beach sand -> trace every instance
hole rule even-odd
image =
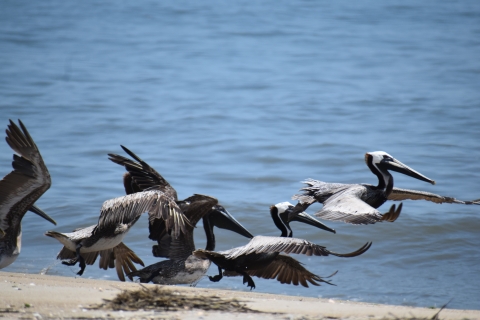
[[[117,311],[102,309],[94,309],[90,307],[101,305],[105,299],[111,300],[119,293],[125,290],[140,290],[142,286],[136,283],[44,275],[0,272],[0,317],[7,319],[28,319],[71,318],[82,319],[97,318],[174,319],[274,319],[365,319],[432,318],[440,309],[384,305],[305,297],[279,295],[239,291],[221,290],[176,286],[161,286],[165,290],[169,290],[192,297],[201,297],[216,296],[223,299],[237,299],[253,310],[261,311],[261,313],[248,313],[208,311],[196,309],[187,309],[179,311],[146,311],[142,310],[134,311]],[[480,310],[465,310],[443,309],[440,314],[440,319],[480,319]],[[149,284],[145,288],[155,288],[155,285]]]

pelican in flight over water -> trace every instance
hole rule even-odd
[[[190,224],[180,208],[171,198],[161,191],[157,190],[150,190],[148,191],[140,192],[108,200],[103,203],[97,225],[77,230],[76,232],[68,234],[63,234],[53,231],[48,231],[46,235],[54,238],[61,242],[67,249],[76,253],[76,257],[69,262],[62,262],[67,265],[74,265],[78,262],[81,269],[77,274],[82,275],[86,266],[86,260],[82,254],[102,251],[114,248],[121,244],[125,236],[130,229],[138,220],[143,212],[148,212],[150,221],[157,219],[163,220],[167,231],[171,231],[175,238],[186,231],[186,226]],[[121,247],[128,256],[124,257],[123,261],[134,260],[135,258],[130,254],[125,245],[125,248]],[[117,272],[120,278],[119,270],[120,266],[117,266]],[[127,269],[127,273],[131,271]]]
[[[41,210],[33,204],[48,190],[51,185],[51,179],[47,168],[35,143],[31,137],[23,123],[19,119],[20,129],[11,119],[6,132],[7,135],[6,140],[9,145],[19,156],[14,153],[12,165],[14,170],[4,177],[0,182],[0,269],[6,267],[15,261],[20,253],[21,249],[21,221],[27,211],[31,211],[39,215],[48,221],[56,225],[56,222]]]
[[[158,242],[152,248],[153,256],[169,258],[169,260],[161,261],[129,274],[129,278],[139,277],[141,282],[152,282],[160,284],[194,284],[205,274],[210,265],[210,261],[193,256],[192,251],[196,250],[193,238],[194,227],[201,218],[207,239],[206,250],[215,250],[215,237],[213,231],[214,226],[232,231],[249,238],[253,237],[224,207],[219,204],[217,199],[209,196],[196,194],[182,201],[177,200],[177,191],[153,168],[126,147],[121,146],[134,160],[115,154],[109,154],[110,160],[124,167],[127,171],[123,177],[124,188],[127,194],[155,189],[163,191],[176,201],[192,225],[187,227],[187,232],[174,239],[166,230],[163,221],[159,220],[153,221],[149,226],[150,231],[149,238]]]
[[[243,275],[243,282],[252,289],[256,287],[251,275],[267,279],[276,279],[282,283],[298,285],[299,283],[305,287],[309,287],[307,281],[314,285],[319,285],[318,282],[331,283],[305,269],[298,261],[287,255],[280,254],[287,253],[303,254],[309,256],[325,256],[332,255],[340,257],[354,257],[362,254],[370,248],[371,242],[367,243],[355,252],[340,254],[329,250],[324,247],[302,239],[292,237],[293,233],[290,227],[287,210],[294,208],[289,202],[283,202],[270,207],[270,214],[275,224],[282,232],[281,237],[263,236],[255,236],[244,246],[218,252],[200,249],[193,252],[194,256],[203,259],[208,259],[217,265],[219,274],[208,278],[215,283],[223,278],[222,270],[226,271],[225,275]],[[303,211],[293,219],[325,229],[323,224],[307,214]]]
[[[328,220],[336,220],[354,224],[371,224],[382,221],[395,221],[401,210],[401,203],[397,210],[393,204],[388,213],[382,214],[376,209],[388,200],[400,201],[405,200],[425,200],[437,203],[480,204],[480,199],[469,201],[461,201],[451,197],[442,196],[428,192],[395,188],[393,178],[388,170],[396,171],[417,179],[430,183],[434,185],[435,181],[423,175],[407,166],[383,151],[367,152],[364,160],[369,168],[378,178],[378,185],[358,184],[328,183],[312,179],[303,182],[308,185],[300,190],[305,193],[295,195],[291,198],[299,201],[296,207],[289,212],[290,219],[299,212],[306,210],[313,203],[318,202],[323,204],[323,208],[314,215]]]

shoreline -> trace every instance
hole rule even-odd
[[[117,311],[101,309],[89,309],[90,306],[102,304],[104,299],[112,299],[120,292],[126,290],[137,290],[143,287],[138,283],[68,277],[47,275],[0,272],[0,317],[5,319],[76,318],[107,318],[111,319],[122,318],[142,318],[151,319],[155,318],[190,319],[224,319],[227,314],[230,318],[243,319],[247,318],[256,319],[300,318],[305,319],[337,318],[348,319],[395,319],[412,318],[431,319],[440,309],[387,305],[307,297],[280,295],[275,294],[176,286],[161,286],[162,289],[176,292],[190,296],[200,297],[215,296],[225,299],[237,299],[248,307],[262,313],[249,313],[206,311],[197,309],[190,309],[179,311]],[[440,319],[480,319],[480,310],[443,309],[439,314]],[[154,288],[159,286],[152,284],[143,285],[147,288]]]

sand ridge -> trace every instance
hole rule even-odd
[[[102,304],[105,299],[113,299],[116,295],[124,290],[137,290],[143,288],[137,283],[45,275],[0,272],[0,317],[7,319],[14,319],[83,318],[94,318],[179,319],[225,319],[226,315],[232,319],[320,319],[325,318],[336,319],[361,319],[430,318],[440,309],[421,308],[363,303],[346,301],[240,291],[222,290],[176,286],[162,286],[162,290],[170,290],[177,294],[184,294],[194,297],[213,296],[225,299],[236,299],[250,308],[262,313],[248,313],[208,311],[195,309],[188,309],[181,311],[118,311],[90,308]],[[480,310],[465,310],[445,309],[440,312],[440,319],[480,319]],[[157,285],[149,284],[144,288],[155,288]]]

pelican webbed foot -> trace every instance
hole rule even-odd
[[[247,273],[243,273],[243,284],[247,283],[247,287],[250,287],[250,290],[254,290],[252,289],[256,288],[255,284],[253,280]]]
[[[219,282],[223,277],[222,269],[219,266],[218,269],[219,274],[215,276],[211,277],[213,276],[208,276],[210,281],[215,282]]]

